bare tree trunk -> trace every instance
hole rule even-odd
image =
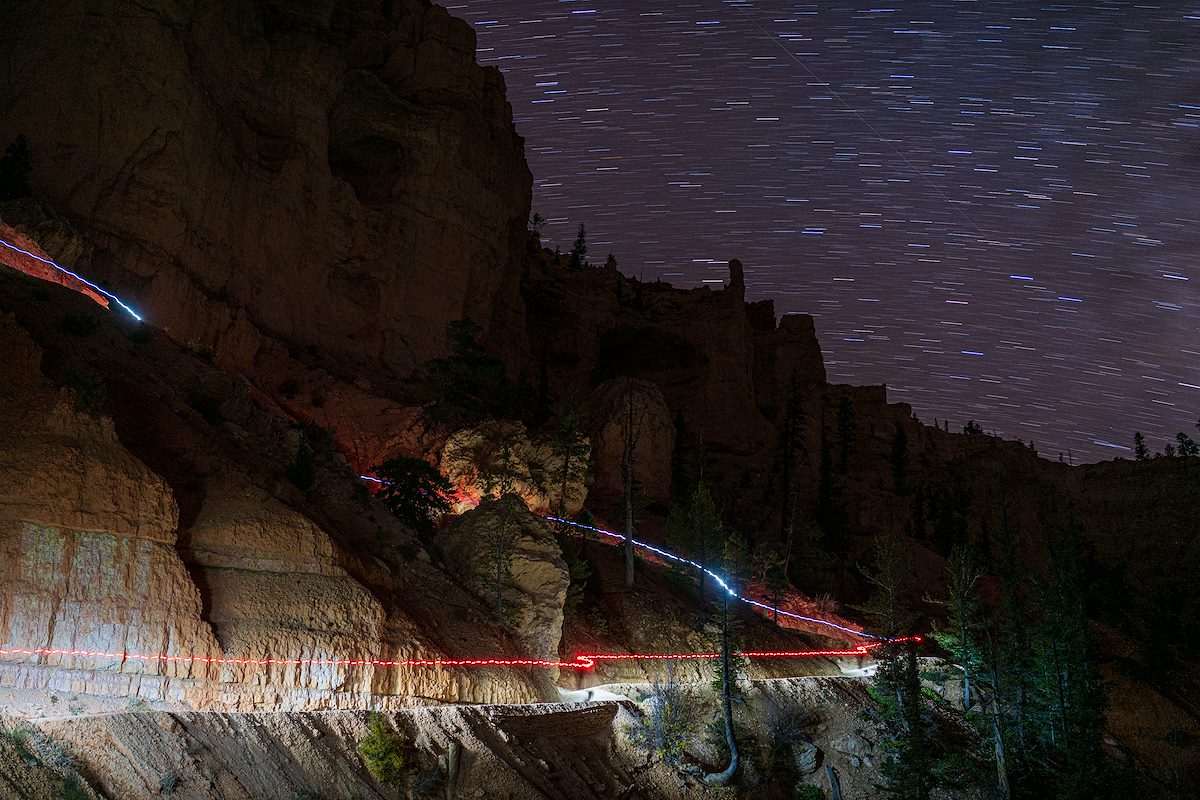
[[[624,579],[626,588],[632,590],[635,585],[635,558],[633,540],[633,470],[635,438],[633,428],[633,405],[632,388],[627,393],[627,416],[625,430],[625,443],[623,463],[625,504],[625,537],[623,547],[625,562],[625,570]]]
[[[728,613],[729,595],[726,591],[723,598],[722,635],[722,706],[724,721],[726,742],[730,753],[730,763],[721,773],[711,773],[703,776],[704,783],[711,785],[726,785],[732,780],[739,766],[739,754],[734,732],[732,712],[732,677]]]
[[[1006,761],[1006,752],[998,718],[994,714],[992,720],[994,750],[997,773],[997,787],[1000,800],[1008,800],[1010,793]]]

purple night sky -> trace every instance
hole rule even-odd
[[[1128,454],[1133,430],[1142,430],[1155,451],[1181,430],[1193,433],[1200,408],[1200,5],[1193,2],[1050,4],[1010,2],[578,2],[482,0],[449,6],[477,29],[480,61],[501,68],[535,178],[534,210],[549,220],[542,239],[568,250],[580,222],[588,227],[591,259],[601,263],[611,250],[626,273],[687,286],[722,280],[730,257],[743,260],[751,299],[774,298],[777,311],[813,314],[832,381],[887,384],[891,400],[909,402],[924,421],[949,418],[955,430],[970,418],[1007,438],[1033,440],[1044,457],[1070,450],[1076,463]]]

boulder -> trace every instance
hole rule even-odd
[[[501,500],[483,502],[479,507],[456,518],[439,537],[439,543],[446,558],[466,579],[471,587],[487,601],[494,603],[496,587],[496,544],[503,537],[507,554],[507,573],[501,582],[507,620],[530,656],[538,658],[556,658],[563,625],[563,608],[570,579],[567,566],[549,525],[528,511],[516,496],[509,496]]]
[[[796,770],[799,775],[806,775],[814,773],[818,769],[820,751],[813,743],[801,740],[792,745],[792,755]]]
[[[558,477],[563,460],[545,438],[531,439],[523,423],[507,420],[489,420],[471,428],[460,430],[448,438],[441,452],[440,470],[456,488],[456,498],[453,510],[457,513],[474,507],[482,497],[493,496],[500,490],[499,485],[508,480],[507,490],[520,497],[528,509],[539,515],[555,512],[560,508],[561,483]],[[564,506],[567,515],[576,514],[582,507],[589,488],[584,482],[576,480],[568,484]]]

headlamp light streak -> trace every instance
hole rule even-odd
[[[112,301],[118,305],[138,322],[144,322],[143,318],[117,296],[105,289],[83,277],[59,265],[53,261],[21,248],[1,238],[0,245],[4,247],[34,259],[51,267],[69,276]]]
[[[634,546],[646,550],[666,559],[698,569],[718,583],[731,597],[747,604],[791,618],[836,629],[860,637],[876,640],[880,642],[889,641],[887,638],[855,629],[827,620],[802,615],[780,609],[757,600],[740,595],[735,591],[715,572],[699,563],[637,540],[633,540]],[[591,531],[611,538],[624,540],[624,535],[596,527],[574,522],[553,516],[546,516],[548,520]]]

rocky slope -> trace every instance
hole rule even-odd
[[[383,786],[366,774],[355,748],[366,732],[366,712],[320,712],[251,715],[141,712],[36,721],[26,728],[49,743],[35,753],[58,752],[60,774],[87,774],[99,796],[151,800],[164,795],[183,800],[293,800],[297,797],[352,797],[388,799],[406,796],[406,787]],[[404,710],[387,714],[390,723],[407,735],[406,761],[420,774],[432,777],[432,797],[510,799],[640,798],[646,800],[713,797],[714,790],[657,762],[631,744],[628,731],[648,708],[628,700],[580,704],[450,707]],[[738,709],[738,724],[750,732],[745,745],[763,753],[771,748],[769,717],[783,709],[796,713],[801,737],[785,756],[796,761],[797,782],[828,789],[828,769],[836,775],[845,797],[870,797],[884,756],[878,726],[868,719],[873,704],[860,680],[844,678],[803,678],[749,683],[744,687],[747,702]],[[29,800],[52,800],[60,784],[55,771],[7,758],[9,745],[0,737],[0,786],[20,784]],[[719,759],[701,733],[707,721],[705,689],[695,688],[692,702],[700,713],[692,721],[695,757],[703,762]],[[930,708],[941,730],[968,752],[978,744],[958,720],[935,706]],[[751,772],[746,778],[759,798],[783,797],[776,788],[760,784],[767,775]],[[636,699],[650,687],[643,685],[612,687]],[[452,747],[458,752],[458,768],[451,777],[447,768]],[[952,796],[974,798],[970,792]]]
[[[425,554],[411,534],[371,498],[341,457],[256,397],[251,387],[149,330],[126,323],[82,297],[5,270],[0,276],[0,339],[4,344],[0,389],[5,421],[0,433],[0,648],[42,648],[140,654],[151,660],[106,656],[6,657],[0,665],[0,685],[132,697],[196,708],[289,709],[360,706],[370,698],[390,706],[429,701],[528,701],[553,695],[545,679],[526,671],[390,668],[345,664],[208,664],[206,658],[402,659],[524,653],[492,619],[486,605]],[[296,475],[311,460],[308,479]]]

